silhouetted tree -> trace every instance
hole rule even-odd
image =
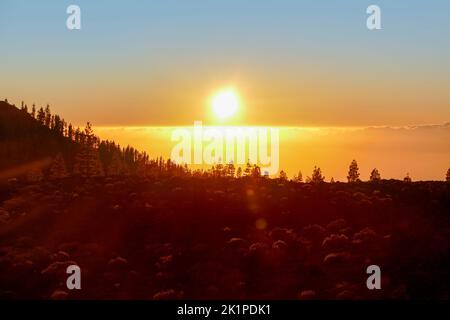
[[[288,179],[287,175],[285,171],[281,170],[279,174],[279,180],[284,182],[285,181],[289,180]]]
[[[73,171],[74,175],[79,175],[83,177],[88,177],[99,176],[103,175],[103,170],[102,165],[100,161],[99,154],[95,144],[96,144],[97,140],[93,133],[93,131],[90,123],[88,122],[84,131],[84,140],[76,157]]]
[[[360,177],[359,170],[356,160],[352,160],[352,161],[349,167],[349,170],[347,178],[349,183],[355,182],[359,180],[359,175]]]
[[[300,183],[303,182],[303,178],[301,170],[300,172],[299,170],[298,174],[293,177],[293,181]]]
[[[335,183],[334,177],[331,177],[330,182],[331,183]]]
[[[52,130],[53,130],[61,134],[62,134],[63,130],[63,125],[61,120],[59,116],[60,115],[56,115],[52,116],[51,126]]]
[[[236,172],[236,176],[237,178],[241,178],[242,176],[242,168],[240,167],[239,166]]]
[[[43,125],[45,125],[45,112],[42,107],[40,107],[37,114],[37,120]]]
[[[407,174],[404,178],[403,181],[405,182],[409,182],[407,183],[412,182],[412,180],[408,172]]]
[[[50,107],[47,103],[45,110],[45,120],[44,125],[49,128],[51,127],[51,114]]]
[[[23,100],[21,103],[21,110],[26,113],[28,113],[28,108],[26,104],[25,105]]]
[[[82,134],[79,128],[77,128],[74,133],[74,141],[78,143],[81,143],[82,138],[81,140],[81,138]]]
[[[74,138],[74,133],[73,129],[72,124],[69,124],[68,127],[67,133],[67,137],[71,140],[75,139]]]
[[[235,172],[236,170],[234,165],[233,162],[231,162],[227,164],[225,170],[225,176],[229,177],[233,177],[235,176]]]
[[[316,167],[316,165],[313,170],[312,177],[308,180],[312,183],[319,183],[324,182],[325,178],[322,174],[320,167]]]
[[[225,176],[224,175],[224,166],[221,162],[217,163],[213,171],[214,176],[219,177]]]
[[[245,177],[246,177],[250,176],[252,171],[252,167],[249,161],[248,161],[244,170],[243,175]]]
[[[125,172],[123,165],[124,167],[122,160],[118,151],[117,151],[113,153],[111,161],[108,167],[107,168],[107,175],[111,176],[115,176],[124,174]]]
[[[67,137],[68,133],[68,126],[67,122],[63,119],[61,120],[62,124],[61,129],[61,133],[63,136]]]
[[[251,172],[251,177],[253,178],[257,178],[261,177],[261,171],[260,167],[255,164],[256,165],[253,165]]]
[[[446,176],[446,181],[449,182],[450,182],[450,167],[447,171]]]
[[[54,159],[50,168],[50,178],[53,179],[60,179],[64,178],[68,176],[64,159],[61,153],[58,153]]]
[[[32,107],[31,116],[34,118],[36,118],[36,111],[35,104],[33,104]]]
[[[381,179],[381,176],[378,170],[379,169],[374,168],[371,172],[369,180],[369,181],[373,182],[382,180]]]
[[[147,156],[144,152],[143,154],[140,154],[135,163],[135,174],[138,176],[146,176],[147,172],[147,163],[148,161]],[[187,173],[189,171],[186,163],[184,167]]]

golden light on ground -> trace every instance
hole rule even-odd
[[[226,89],[219,92],[213,96],[212,101],[212,106],[215,116],[220,119],[226,119],[236,114],[238,110],[239,106],[239,99],[237,94],[234,89]]]

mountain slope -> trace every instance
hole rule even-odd
[[[32,163],[47,163],[49,159],[59,152],[61,152],[66,160],[70,163],[73,159],[77,148],[77,144],[59,133],[43,125],[23,110],[20,110],[4,101],[0,101],[0,173]]]

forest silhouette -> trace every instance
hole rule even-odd
[[[149,155],[130,146],[124,147],[96,136],[89,122],[84,129],[75,128],[58,115],[52,114],[49,106],[29,109],[23,102],[19,109],[5,101],[0,103],[0,297],[12,299],[358,299],[450,299],[450,294],[445,279],[449,279],[450,255],[449,245],[450,169],[443,173],[444,181],[414,181],[407,173],[403,181],[382,179],[381,173],[374,167],[367,182],[361,181],[357,160],[351,161],[346,183],[326,179],[319,167],[315,167],[311,175],[304,178],[301,171],[290,180],[283,170],[276,179],[263,176],[258,166],[250,163],[242,167],[219,163],[206,170],[194,170],[162,158],[151,159]],[[76,263],[82,270],[82,290],[68,290],[65,285],[66,267]],[[382,290],[368,290],[366,268],[373,264],[380,266],[382,273]]]

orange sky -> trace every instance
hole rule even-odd
[[[414,180],[443,180],[449,166],[450,152],[450,124],[444,125],[394,128],[387,127],[367,128],[312,128],[286,127],[280,128],[280,168],[286,171],[290,177],[302,170],[304,178],[312,173],[312,168],[316,165],[321,167],[328,181],[332,176],[336,180],[345,181],[351,159],[356,159],[360,165],[361,179],[367,180],[373,168],[378,168],[383,178],[391,178],[402,179],[408,172]],[[175,127],[97,127],[96,132],[104,138],[111,139],[118,142],[123,146],[131,144],[142,150],[146,150],[152,157],[169,156],[174,145],[170,138]]]
[[[359,1],[348,1],[344,6],[340,1],[308,2],[283,0],[258,4],[233,0],[227,1],[200,1],[193,3],[176,0],[169,4],[158,0],[130,5],[118,1],[106,6],[95,2],[80,0],[79,4],[83,15],[82,30],[70,31],[65,28],[65,6],[48,1],[25,3],[14,1],[2,1],[0,13],[1,68],[0,86],[2,96],[17,104],[22,101],[44,107],[48,102],[54,110],[74,123],[81,125],[89,120],[96,126],[192,125],[195,120],[210,122],[208,99],[217,89],[233,85],[242,97],[241,120],[232,124],[290,126],[344,126],[440,124],[450,121],[450,50],[449,3],[443,2],[431,6],[426,3],[396,2],[380,0],[385,19],[382,30],[371,32],[366,27],[366,6]]]
[[[0,58],[1,64],[0,95],[19,106],[22,100],[30,107],[34,102],[38,107],[50,104],[53,112],[81,127],[89,120],[102,138],[113,138],[123,144],[130,144],[156,155],[169,155],[170,141],[161,141],[150,126],[192,126],[195,120],[208,125],[228,125],[286,127],[343,127],[441,125],[450,121],[450,2],[443,1],[431,4],[425,1],[378,1],[383,13],[382,30],[370,31],[366,28],[366,2],[357,0],[341,1],[205,1],[159,0],[129,3],[117,1],[109,3],[81,0],[77,1],[82,13],[82,30],[70,31],[65,27],[66,5],[52,1],[26,2],[5,0],[0,3]],[[450,137],[448,129],[425,130],[399,131],[385,130],[346,133],[323,130],[318,135],[305,130],[290,139],[291,130],[281,141],[281,164],[291,175],[299,168],[308,173],[315,164],[322,166],[327,177],[344,178],[348,163],[354,158],[360,159],[364,177],[374,165],[390,177],[402,178],[407,171],[419,179],[440,179],[449,164]],[[217,91],[232,85],[241,97],[239,115],[224,123],[211,114],[210,97]],[[137,126],[148,128],[135,135],[130,133]],[[107,127],[125,128],[111,131]]]

